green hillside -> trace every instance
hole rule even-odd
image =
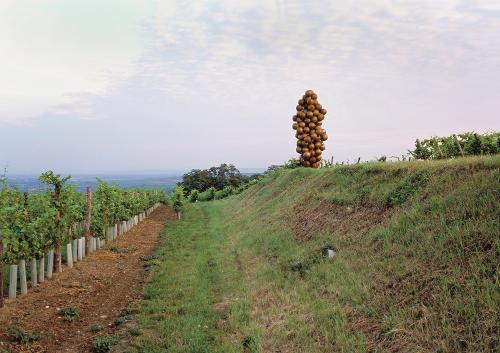
[[[500,350],[499,311],[500,297],[498,275],[500,248],[500,156],[442,161],[361,164],[316,170],[303,168],[279,171],[268,175],[240,195],[223,200],[189,205],[181,221],[168,224],[156,258],[150,262],[157,272],[145,293],[140,322],[143,334],[133,344],[138,352],[420,352],[491,352]],[[324,249],[333,249],[336,254],[332,259],[324,256]]]

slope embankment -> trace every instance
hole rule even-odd
[[[135,344],[137,351],[242,352],[491,352],[500,350],[498,315],[500,300],[498,281],[500,246],[500,156],[484,158],[472,158],[432,162],[371,163],[317,170],[305,169],[283,170],[269,175],[242,194],[225,200],[189,205],[183,221],[168,224],[158,254],[156,274],[147,291],[142,313],[141,325],[147,334],[139,337]]]

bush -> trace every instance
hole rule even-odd
[[[71,322],[75,320],[78,316],[80,312],[80,310],[81,309],[72,307],[62,308],[61,312],[64,316],[64,320],[68,322]]]
[[[118,338],[115,336],[106,336],[102,337],[98,337],[94,340],[92,348],[93,353],[106,353],[110,352],[113,346],[118,342]]]
[[[500,132],[495,132],[482,134],[478,134],[473,132],[467,132],[461,134],[442,137],[433,137],[429,139],[420,140],[416,139],[415,149],[409,152],[412,157],[419,160],[442,159],[457,157],[464,155],[465,156],[483,155],[500,153]]]
[[[39,336],[34,334],[30,334],[25,331],[22,327],[16,325],[12,325],[8,327],[6,334],[9,339],[14,342],[23,343],[29,343],[35,341],[39,339]]]
[[[191,191],[188,197],[188,201],[192,203],[198,201],[200,192],[196,189],[195,189]]]

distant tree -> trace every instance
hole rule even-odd
[[[248,181],[250,178],[241,174],[239,170],[232,164],[222,164],[217,167],[212,167],[206,170],[194,169],[183,175],[182,182],[178,185],[182,185],[184,189],[185,195],[189,195],[194,190],[198,190],[200,193],[212,188],[216,190],[221,190],[228,186],[235,187],[235,188]]]

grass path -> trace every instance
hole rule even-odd
[[[256,223],[246,227],[243,221],[238,219],[225,201],[189,205],[182,221],[170,223],[163,234],[162,244],[156,253],[156,273],[146,292],[141,312],[140,323],[142,334],[134,343],[135,352],[187,352],[191,353],[216,352],[302,352],[314,353],[338,351],[347,352],[364,352],[363,337],[347,329],[339,302],[330,302],[316,280],[304,281],[298,273],[284,274],[280,265],[271,257],[261,251],[262,245],[254,242],[261,237],[253,232],[264,232],[266,228],[259,228]]]

